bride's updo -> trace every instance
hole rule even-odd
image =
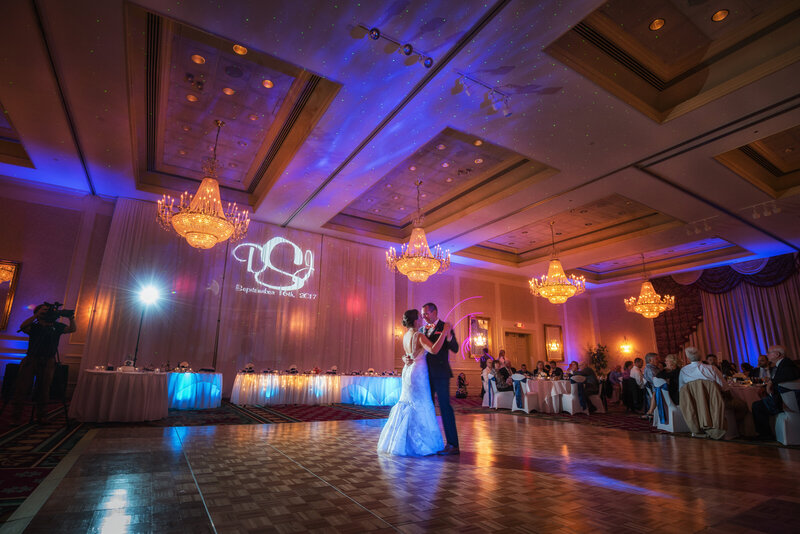
[[[415,309],[411,309],[404,312],[403,316],[402,323],[404,327],[413,327],[415,323],[419,317],[419,311]]]

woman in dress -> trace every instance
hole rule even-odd
[[[402,371],[402,387],[399,401],[392,409],[380,436],[377,449],[379,453],[406,456],[421,456],[434,454],[444,447],[444,441],[437,421],[429,383],[426,359],[427,353],[437,353],[448,336],[450,330],[447,326],[436,342],[432,344],[424,335],[418,332],[421,322],[418,309],[411,309],[404,312],[402,324],[407,328],[403,341],[405,366]]]

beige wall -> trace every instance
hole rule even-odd
[[[35,189],[2,183],[0,190],[0,258],[22,263],[7,330],[0,332],[0,367],[4,376],[5,364],[18,362],[24,356],[27,349],[27,336],[17,332],[20,324],[31,315],[34,307],[44,301],[62,301],[66,308],[76,309],[77,332],[63,336],[59,350],[62,363],[70,364],[70,383],[75,383],[90,321],[100,266],[113,210],[113,203],[101,200],[95,197]]]

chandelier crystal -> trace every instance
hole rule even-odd
[[[203,164],[204,177],[195,195],[183,193],[176,209],[174,198],[166,195],[158,202],[157,221],[167,231],[172,229],[181,236],[194,248],[209,249],[218,243],[228,240],[237,241],[245,235],[249,226],[249,216],[234,204],[228,203],[227,209],[223,209],[219,191],[218,174],[218,163],[216,157],[216,152],[220,131],[225,122],[216,119],[217,133],[212,158],[207,158]]]
[[[557,258],[553,228],[555,221],[550,222],[551,229],[552,247],[553,248],[552,257],[549,264],[547,275],[543,276],[539,279],[533,278],[529,280],[530,289],[533,295],[542,297],[547,299],[554,304],[560,304],[564,303],[571,297],[585,292],[585,278],[582,276],[566,275],[560,262]]]
[[[665,311],[674,309],[675,305],[675,297],[668,295],[661,296],[657,294],[651,282],[647,278],[645,269],[644,257],[642,253],[642,261],[644,282],[643,282],[639,297],[632,297],[623,300],[627,311],[640,314],[646,318],[651,319],[655,318]]]
[[[422,224],[423,218],[420,207],[420,192],[421,180],[415,183],[417,190],[417,214],[408,244],[402,245],[399,257],[393,246],[386,253],[386,260],[388,268],[393,272],[398,271],[413,282],[423,282],[436,273],[445,271],[450,266],[450,251],[444,251],[437,245],[431,252]]]
[[[12,265],[4,264],[0,264],[0,284],[11,281],[13,277],[16,268]]]

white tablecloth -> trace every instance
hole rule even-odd
[[[283,375],[259,373],[239,373],[236,377],[231,396],[231,402],[235,404],[300,404],[313,405],[339,403],[350,403],[364,405],[390,405],[396,403],[399,398],[401,377],[375,377],[328,375]]]
[[[70,405],[69,416],[83,422],[107,422],[111,421],[126,422],[156,420],[168,417],[167,373],[145,373],[84,370],[80,376]]]
[[[169,409],[211,409],[221,406],[222,394],[222,373],[190,373],[170,372],[168,376],[168,387]]]
[[[528,379],[526,383],[529,392],[538,396],[538,405],[543,413],[559,413],[561,410],[561,395],[571,393],[571,383],[566,380],[555,381],[534,379]]]
[[[342,376],[341,381],[341,403],[372,406],[387,406],[397,404],[400,395],[402,379],[398,376],[383,377],[357,376]]]

